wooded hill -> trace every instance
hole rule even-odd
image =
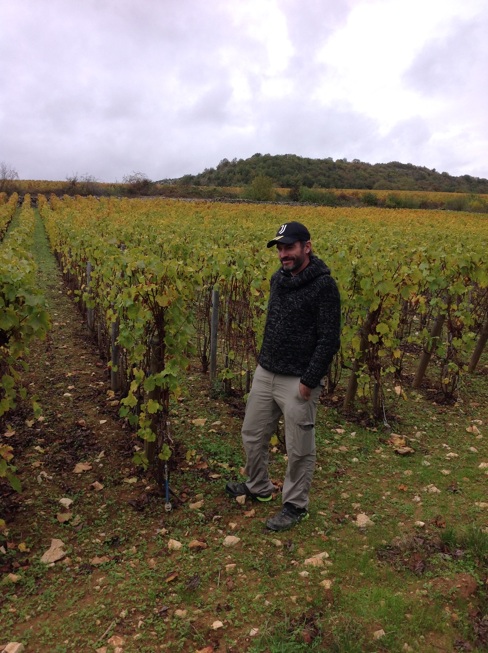
[[[248,185],[258,176],[268,176],[277,187],[287,188],[307,187],[312,188],[384,190],[414,190],[484,194],[488,193],[488,180],[467,175],[455,177],[445,172],[439,173],[434,169],[397,162],[370,164],[357,160],[349,161],[345,159],[335,160],[331,158],[319,159],[306,158],[291,154],[275,155],[257,153],[247,159],[224,159],[214,168],[207,169],[196,175],[186,175],[177,179],[164,179],[159,183],[184,185],[224,187],[240,187]]]

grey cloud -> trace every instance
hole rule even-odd
[[[338,106],[327,108],[312,103],[306,104],[298,100],[290,102],[277,103],[265,113],[269,116],[274,116],[274,120],[268,120],[259,133],[266,132],[270,143],[273,147],[281,152],[294,153],[300,153],[306,156],[321,158],[331,156],[335,158],[342,158],[349,155],[358,156],[352,153],[357,150],[361,143],[372,145],[376,128],[374,121],[358,114],[346,106]]]
[[[404,77],[405,82],[413,88],[425,93],[436,95],[446,93],[459,94],[474,84],[487,86],[488,78],[488,16],[481,16],[468,22],[462,21],[452,26],[452,31],[444,38],[433,38],[419,54]]]
[[[224,83],[220,83],[214,85],[209,89],[203,93],[194,101],[190,99],[188,107],[182,111],[183,119],[189,123],[196,121],[201,122],[204,126],[209,123],[217,125],[221,127],[223,123],[229,119],[230,115],[228,107],[230,101],[232,97],[232,90],[229,84]]]

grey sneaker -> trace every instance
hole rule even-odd
[[[266,527],[273,531],[283,531],[291,528],[303,520],[308,519],[309,515],[308,511],[305,509],[300,509],[289,503],[285,503],[281,511],[266,521]]]
[[[272,494],[266,495],[260,495],[252,493],[244,482],[228,482],[226,485],[226,491],[230,496],[234,498],[244,495],[256,501],[267,502],[272,500]]]

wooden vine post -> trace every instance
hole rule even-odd
[[[149,371],[151,375],[155,375],[164,368],[164,361],[162,344],[159,337],[155,336],[151,339],[150,346],[150,367]],[[159,413],[154,413],[151,423],[151,429],[156,435],[156,439],[151,441],[144,440],[144,451],[150,467],[154,466],[157,461],[158,447],[158,443],[159,417]],[[161,404],[162,394],[162,388],[157,385],[149,393],[149,399]]]
[[[110,374],[111,388],[115,393],[121,390],[119,363],[120,361],[120,347],[117,341],[119,333],[119,328],[120,322],[118,318],[111,323],[111,369]]]
[[[92,265],[89,260],[86,265],[86,290],[88,299],[88,303],[90,301],[91,291],[91,283]],[[93,331],[94,325],[94,308],[87,305],[87,324],[89,329]]]
[[[212,292],[212,302],[211,323],[210,346],[210,379],[212,382],[215,380],[217,372],[217,351],[219,310],[219,291],[214,288]]]

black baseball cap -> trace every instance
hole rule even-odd
[[[268,249],[269,248],[279,243],[292,244],[297,241],[310,241],[310,234],[307,228],[303,224],[293,221],[281,225],[278,230],[274,239],[270,240],[267,244]]]

